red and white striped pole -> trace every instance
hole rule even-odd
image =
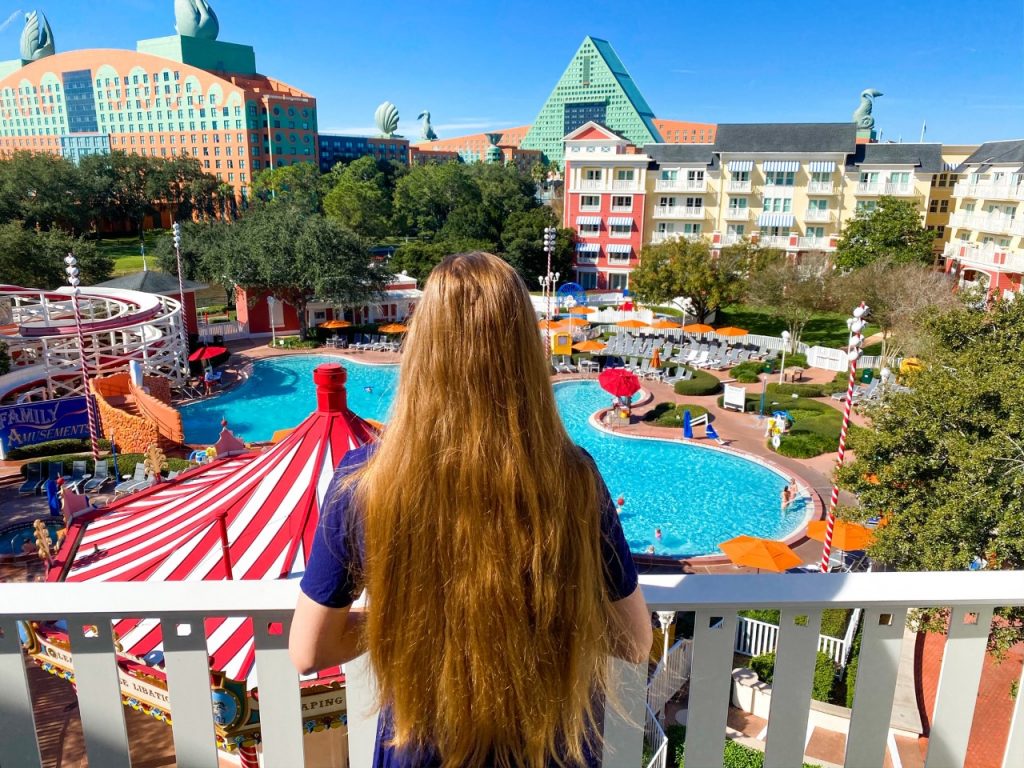
[[[259,768],[259,761],[257,748],[254,742],[247,742],[239,747],[239,755],[242,768]]]
[[[79,271],[75,257],[70,253],[65,257],[66,271],[72,290],[71,297],[80,355],[82,373],[86,402],[88,426],[94,463],[99,461],[99,448],[98,437],[100,430],[95,407],[89,385],[90,380],[88,359],[85,346],[79,303]]]
[[[844,465],[848,431],[851,416],[853,396],[856,380],[857,362],[860,356],[864,337],[862,332],[866,324],[864,317],[870,312],[865,303],[861,303],[853,312],[853,316],[847,321],[850,332],[849,344],[847,353],[849,369],[848,384],[840,433],[836,469]],[[838,478],[834,478],[827,517],[822,560],[820,567],[821,572],[828,572],[830,568],[830,560],[835,520],[835,511],[838,505],[839,497]]]

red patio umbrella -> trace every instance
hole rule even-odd
[[[229,352],[226,348],[219,346],[206,346],[198,349],[189,356],[189,361],[194,362],[211,359]]]
[[[617,397],[630,397],[640,390],[641,386],[637,376],[623,368],[610,368],[602,372],[599,377],[599,384],[608,393]]]

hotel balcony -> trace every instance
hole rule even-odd
[[[798,241],[800,250],[835,251],[832,238],[826,237],[805,237],[801,236]]]
[[[577,185],[571,187],[569,191],[607,191],[610,189],[607,181],[603,179],[582,179],[577,182]]]
[[[695,241],[699,240],[704,236],[700,233],[668,232],[656,232],[651,233],[651,244],[657,244],[685,239],[686,240]]]
[[[654,218],[665,218],[695,220],[702,220],[706,218],[707,214],[707,209],[702,206],[698,207],[680,206],[665,206],[655,205],[653,213]]]
[[[599,252],[586,252],[578,251],[575,255],[575,262],[579,265],[594,265],[598,263]]]
[[[752,190],[752,182],[749,180],[730,180],[727,182],[726,189],[728,193],[750,193]]]
[[[805,211],[804,220],[807,222],[812,222],[816,223],[821,222],[831,222],[833,218],[833,212],[834,211],[810,208]]]
[[[808,194],[818,194],[831,195],[836,191],[834,183],[831,181],[824,182],[820,181],[810,181],[807,186],[807,190]]]
[[[978,212],[958,211],[951,216],[950,226],[964,228],[987,233],[1011,235],[1024,234],[1024,218],[1011,217],[1004,214]]]
[[[997,246],[991,243],[981,245],[954,240],[946,245],[943,250],[943,254],[946,259],[952,258],[959,261],[965,266],[993,271],[1024,274],[1024,251]]]
[[[865,195],[910,196],[916,195],[916,190],[913,183],[901,184],[874,182],[859,182],[856,186],[856,195]]]
[[[765,248],[770,248],[785,249],[794,247],[791,242],[792,238],[788,235],[761,235],[758,240],[760,247]]]
[[[609,660],[609,684],[621,706],[607,708],[603,725],[605,766],[665,767],[667,743],[655,714],[678,691],[686,725],[686,766],[722,766],[740,622],[736,612],[743,609],[781,609],[770,713],[763,743],[765,766],[799,766],[818,713],[810,698],[823,609],[861,609],[862,634],[853,708],[831,707],[830,716],[845,727],[845,766],[883,766],[894,741],[892,719],[908,689],[913,701],[913,661],[903,655],[908,609],[938,606],[950,609],[951,618],[929,724],[926,765],[945,768],[965,765],[994,608],[1024,605],[1020,571],[923,573],[719,575],[663,575],[642,577],[644,594],[652,612],[692,612],[693,636],[685,640],[685,663],[648,677],[648,666]],[[29,685],[19,634],[19,622],[66,620],[71,645],[60,663],[72,665],[87,762],[101,768],[128,768],[130,756],[111,622],[127,618],[156,619],[165,627],[163,655],[171,733],[178,765],[199,768],[218,766],[204,619],[228,616],[252,617],[258,678],[261,765],[271,768],[329,764],[305,734],[299,680],[287,655],[287,640],[298,584],[292,580],[272,582],[219,582],[0,584],[0,713],[0,754],[5,768],[41,765],[40,750],[48,737],[37,738],[34,714],[55,703]],[[345,665],[347,728],[337,738],[346,739],[351,768],[371,766],[376,729],[374,685],[366,656]],[[1024,696],[1016,696],[1006,742],[996,746],[1003,768],[1020,765],[1024,749]]]
[[[610,190],[617,192],[641,192],[643,190],[638,180],[626,180],[616,179],[611,182]]]
[[[728,221],[749,221],[751,216],[751,208],[725,208],[723,214],[724,219]]]
[[[657,179],[655,182],[655,191],[705,192],[708,190],[707,179],[698,179],[694,180],[682,179]]]
[[[966,180],[955,183],[952,196],[959,198],[968,198],[1011,201],[1024,201],[1024,182],[1014,184],[1008,182],[1002,183],[984,182],[974,183]]]

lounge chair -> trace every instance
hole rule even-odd
[[[108,464],[108,460],[102,459],[97,462],[93,474],[90,478],[86,479],[82,487],[83,491],[88,492],[100,488],[113,479],[109,472]]]
[[[39,461],[26,466],[26,480],[19,488],[19,495],[27,496],[36,494],[42,486],[44,482],[42,469],[43,465]]]
[[[79,493],[79,486],[92,476],[87,470],[87,462],[83,460],[81,461],[74,461],[72,465],[72,473],[70,478],[67,482],[65,486]]]
[[[667,368],[661,378],[662,382],[668,384],[673,384],[678,381],[683,380],[683,376],[687,369],[677,366],[670,375]]]
[[[147,472],[143,463],[137,463],[135,467],[134,474],[129,478],[117,484],[114,489],[115,495],[131,493],[135,488],[140,487],[147,482]]]
[[[48,464],[48,475],[47,480],[51,479],[55,481],[62,477],[66,483],[70,479],[71,475],[64,475],[63,461],[50,461]]]

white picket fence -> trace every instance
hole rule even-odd
[[[670,648],[666,658],[662,659],[658,664],[648,683],[648,706],[655,713],[659,715],[663,712],[665,705],[681,688],[683,684],[689,677],[692,652],[692,639],[683,639],[678,641]]]
[[[200,320],[197,328],[199,337],[209,340],[214,336],[221,336],[225,341],[235,339],[241,339],[248,338],[250,334],[248,324],[237,321],[233,321],[218,323],[205,323]]]
[[[734,651],[738,654],[753,657],[777,651],[780,628],[776,625],[744,617],[737,617],[737,626]],[[827,655],[839,666],[845,666],[849,655],[850,642],[845,638],[837,638],[819,634],[818,650]],[[849,627],[855,626],[852,618]],[[846,634],[852,638],[849,628]]]

